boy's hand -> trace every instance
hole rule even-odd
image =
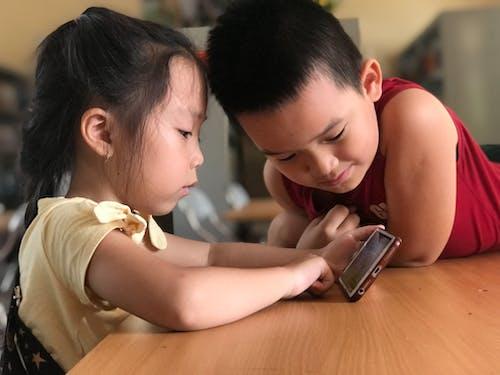
[[[317,252],[326,260],[333,272],[335,280],[341,274],[353,256],[360,248],[363,242],[366,241],[373,231],[383,226],[377,225],[370,225],[357,228],[350,231],[346,232],[339,236],[333,241]]]
[[[318,217],[312,220],[306,228],[297,243],[296,248],[307,249],[318,249],[323,247],[343,234],[350,230],[357,228],[359,225],[360,219],[358,215],[344,205],[336,205],[324,215]]]

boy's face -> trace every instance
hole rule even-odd
[[[352,190],[358,186],[372,162],[377,150],[379,138],[377,119],[373,103],[379,98],[380,91],[373,88],[374,84],[362,86],[363,95],[351,87],[341,88],[325,75],[317,74],[301,91],[296,99],[275,110],[240,114],[237,119],[248,135],[260,150],[264,152],[272,166],[291,180],[299,184],[335,193],[344,193]]]

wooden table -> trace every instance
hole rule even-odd
[[[282,210],[278,203],[271,198],[255,198],[250,200],[250,201],[247,205],[240,209],[229,210],[223,214],[224,219],[231,221],[240,222],[271,221],[275,216],[279,214]]]
[[[363,298],[355,303],[347,303],[335,286],[324,299],[303,298],[298,300],[282,302],[243,320],[221,327],[190,333],[125,334],[112,334],[105,339],[76,366],[70,374],[352,374],[500,374],[500,253],[477,256],[465,259],[443,260],[429,267],[412,269],[394,268],[384,270],[378,280]]]

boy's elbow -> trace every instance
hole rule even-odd
[[[420,254],[416,255],[406,254],[397,254],[390,262],[390,266],[401,267],[423,267],[432,265],[438,259],[438,255],[436,256],[432,254]]]
[[[424,259],[417,259],[413,260],[412,259],[408,260],[397,260],[390,262],[390,266],[397,267],[423,267],[432,265],[435,261],[436,260]]]

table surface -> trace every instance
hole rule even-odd
[[[253,198],[247,205],[239,209],[235,209],[227,211],[223,214],[223,218],[230,221],[241,222],[270,221],[283,210],[282,209],[277,202],[270,198]]]
[[[72,374],[241,374],[500,374],[500,253],[491,253],[463,259],[441,260],[432,266],[420,268],[386,268],[364,297],[356,303],[347,303],[336,285],[322,300],[304,296],[292,301],[283,301],[240,321],[220,327],[195,332],[155,333],[119,333],[109,335],[73,369]]]

